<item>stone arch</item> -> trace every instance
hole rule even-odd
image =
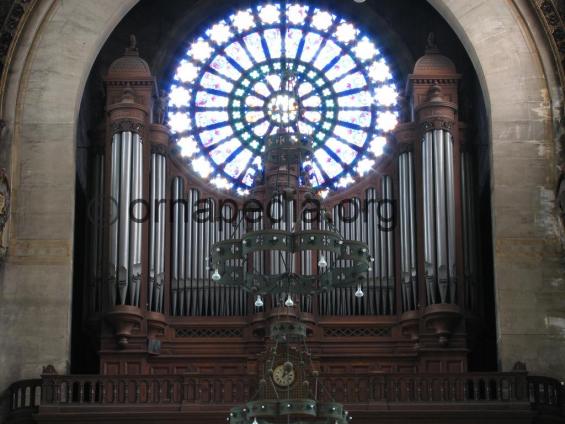
[[[562,233],[553,208],[553,191],[557,174],[555,166],[559,147],[556,142],[563,96],[546,36],[536,15],[531,2],[517,0],[510,2],[473,2],[453,0],[428,0],[453,28],[467,50],[479,77],[485,99],[489,121],[494,267],[499,366],[504,371],[509,371],[517,361],[525,361],[530,372],[565,376],[565,367],[559,358],[565,356],[565,338],[562,324],[565,313],[559,299],[563,298],[565,287],[560,259],[563,254],[561,245]]]
[[[38,376],[42,366],[51,363],[62,373],[67,369],[70,347],[71,300],[74,211],[75,146],[78,112],[86,79],[101,46],[120,20],[135,5],[136,0],[100,0],[85,2],[51,0],[38,3],[23,32],[11,63],[10,74],[3,102],[3,114],[7,127],[2,149],[8,149],[14,200],[10,227],[7,235],[9,251],[2,269],[0,325],[4,348],[0,354],[0,392],[13,380]],[[536,372],[552,371],[564,374],[565,339],[550,346],[552,331],[544,321],[552,307],[551,299],[537,299],[533,295],[549,279],[559,279],[557,225],[550,209],[552,176],[551,166],[555,150],[551,134],[553,107],[550,100],[555,79],[540,57],[547,53],[525,24],[536,26],[535,20],[526,14],[526,1],[506,2],[447,0],[428,0],[454,28],[467,47],[481,79],[489,113],[492,153],[495,263],[500,359],[505,370],[520,357]],[[534,346],[542,343],[546,357],[541,357]],[[515,288],[522,280],[528,286],[521,292]],[[539,343],[528,342],[528,336],[535,333]]]

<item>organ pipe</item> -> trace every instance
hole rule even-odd
[[[142,188],[142,181],[143,177],[142,168],[142,145],[139,134],[134,132],[132,142],[132,195],[131,199],[132,203],[131,211],[133,215],[129,218],[130,224],[130,244],[131,248],[130,257],[131,283],[130,298],[132,306],[139,306],[139,300],[141,280],[141,259],[142,223],[139,221],[142,217],[143,211],[141,201],[143,199]],[[131,210],[128,204],[128,211]]]
[[[446,202],[447,224],[447,244],[449,287],[449,303],[456,303],[456,243],[455,216],[455,196],[454,173],[453,146],[453,141],[451,133],[444,131],[445,158]]]
[[[119,227],[118,250],[118,284],[119,304],[126,304],[126,297],[129,284],[129,262],[128,258],[129,254],[130,246],[129,234],[130,230],[128,213],[131,200],[131,167],[132,159],[131,155],[132,149],[132,133],[128,131],[122,133],[120,155],[121,155],[120,166],[120,176]]]
[[[408,155],[406,159],[406,165],[408,172],[407,176],[408,184],[408,209],[407,220],[409,229],[410,255],[410,271],[413,302],[413,306],[417,307],[417,272],[416,239],[416,220],[415,216],[416,210],[414,195],[415,197],[414,180],[414,165],[412,152],[408,152]]]
[[[436,303],[435,278],[435,237],[433,236],[435,232],[435,227],[433,217],[435,213],[433,199],[433,172],[432,143],[433,139],[432,132],[428,132],[424,135],[424,139],[422,147],[423,162],[423,199],[424,221],[424,259],[426,286],[428,303]]]
[[[172,184],[172,203],[173,211],[171,237],[172,241],[171,252],[171,265],[172,277],[171,286],[172,294],[171,298],[172,302],[171,308],[173,315],[177,315],[179,309],[181,309],[180,302],[180,297],[179,286],[184,278],[184,235],[185,231],[184,226],[184,195],[184,181],[179,177],[174,177]]]
[[[387,313],[392,314],[394,307],[394,264],[392,220],[394,219],[393,214],[392,201],[393,203],[392,190],[392,180],[390,176],[384,176],[382,180],[382,190],[384,202],[385,216],[383,220],[383,227],[380,232],[384,234],[385,243],[383,245],[383,249],[386,249],[386,275],[383,271],[382,277],[386,282],[386,287],[388,299]]]
[[[151,221],[150,225],[149,264],[149,305],[151,311],[162,312],[162,288],[164,281],[164,245],[165,223],[165,195],[166,172],[165,157],[157,153],[152,153],[151,158],[151,176],[150,211]]]
[[[399,156],[399,198],[400,232],[401,238],[400,243],[401,247],[400,251],[401,257],[401,291],[403,299],[403,308],[405,311],[415,309],[417,302],[415,247],[414,191],[413,178],[413,165],[411,152],[405,152]]]
[[[179,185],[179,196],[180,198],[178,214],[178,309],[177,313],[180,315],[184,315],[185,301],[186,275],[185,271],[186,267],[185,261],[186,257],[186,242],[185,238],[186,232],[186,228],[188,221],[188,206],[186,202],[184,180],[180,178]],[[176,311],[176,307],[173,307],[172,311]]]
[[[109,301],[111,305],[116,304],[116,279],[118,267],[118,246],[119,220],[120,172],[120,148],[121,134],[117,133],[113,135],[111,161],[111,189],[110,187],[111,197],[109,207],[109,213],[110,231],[109,240],[110,244],[109,249]]]

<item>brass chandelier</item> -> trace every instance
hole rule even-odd
[[[321,206],[321,199],[310,183],[311,177],[306,166],[313,153],[313,137],[295,132],[291,128],[291,120],[302,113],[301,105],[295,99],[295,76],[286,69],[281,77],[283,88],[281,98],[272,102],[271,116],[280,123],[278,132],[265,138],[265,148],[262,156],[264,171],[252,192],[270,200],[280,199],[299,206],[297,222],[288,222],[284,229],[265,228],[247,231],[241,238],[232,238],[212,244],[209,261],[213,282],[242,289],[254,295],[256,308],[263,307],[263,298],[268,295],[284,300],[284,306],[278,309],[279,313],[270,328],[270,347],[265,354],[264,367],[255,396],[245,405],[233,408],[228,419],[230,424],[263,424],[312,422],[320,424],[346,424],[351,418],[340,403],[319,401],[324,390],[319,374],[312,365],[311,355],[306,345],[307,327],[293,312],[296,297],[320,294],[336,288],[356,288],[355,297],[363,297],[362,286],[373,261],[366,243],[347,239],[337,231],[328,213],[321,207],[314,208],[316,218],[311,225],[303,225],[310,205]],[[279,258],[281,266],[271,273],[262,272],[254,266],[253,258],[267,253]],[[296,258],[309,251],[318,269],[309,276],[296,271]]]

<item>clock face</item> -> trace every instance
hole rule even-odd
[[[280,364],[273,371],[273,380],[275,384],[282,387],[286,387],[291,386],[295,379],[295,372],[293,368],[289,370],[285,369],[284,365]]]

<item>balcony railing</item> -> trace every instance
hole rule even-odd
[[[63,411],[70,406],[75,413],[81,405],[102,412],[108,407],[119,405],[125,409],[129,406],[139,409],[145,405],[156,410],[178,411],[227,412],[231,405],[243,403],[251,398],[254,393],[256,378],[248,375],[226,375],[185,374],[172,376],[150,376],[46,375],[41,379],[19,381],[10,387],[10,409],[12,413],[51,411]],[[557,380],[541,377],[530,377],[524,372],[503,373],[427,374],[371,374],[346,376],[326,374],[321,380],[326,390],[319,393],[321,400],[333,399],[346,405],[352,411],[389,409],[396,404],[438,404],[457,406],[462,404],[487,406],[508,404],[528,406],[539,413],[558,415],[563,415],[564,387]]]

